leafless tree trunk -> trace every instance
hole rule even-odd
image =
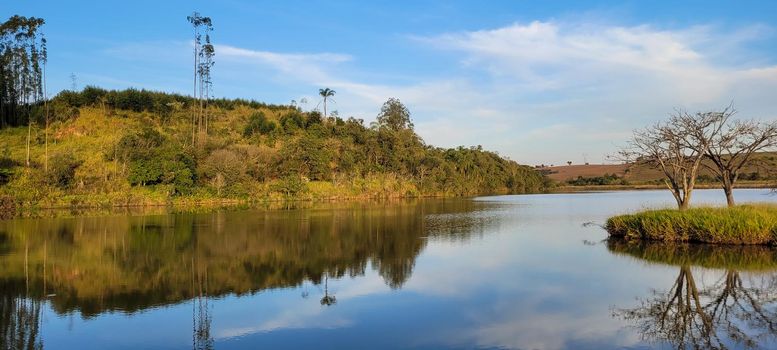
[[[201,21],[201,16],[195,11],[192,16],[188,16],[187,19],[193,26],[194,32],[194,47],[193,92],[193,98],[198,99],[197,83],[198,77],[198,71],[199,61],[198,63],[200,37],[199,28]],[[194,147],[196,140],[196,126],[198,115],[197,106],[192,109],[193,113],[192,118],[192,144]]]
[[[660,122],[650,127],[635,132],[628,146],[620,152],[621,159],[627,161],[641,163],[660,169],[664,175],[664,183],[671,192],[677,203],[679,210],[685,210],[689,208],[700,166],[710,146],[711,140],[718,135],[722,126],[716,114],[707,112],[692,114],[677,109],[666,122]]]
[[[29,116],[28,117],[28,132],[26,142],[26,166],[29,167],[31,163],[30,162],[30,148],[31,128],[31,120]]]
[[[710,145],[706,152],[706,157],[710,160],[710,164],[705,163],[705,167],[709,169],[719,178],[726,197],[728,206],[731,207],[735,205],[733,190],[743,168],[749,164],[753,164],[755,160],[752,156],[756,153],[767,150],[777,145],[777,122],[762,123],[752,120],[743,121],[739,120],[731,121],[731,117],[737,112],[730,106],[719,112],[714,112],[715,116],[723,126],[720,132],[711,140]]]

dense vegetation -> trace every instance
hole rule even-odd
[[[568,185],[579,186],[591,186],[614,185],[628,185],[629,182],[616,174],[605,174],[602,176],[588,177],[578,176],[576,179],[567,181]]]
[[[670,210],[652,210],[634,214],[616,216],[607,220],[606,227],[611,237],[630,240],[639,239],[663,241],[694,242],[732,244],[777,244],[777,206],[764,204],[762,205],[745,205],[728,208],[692,208],[684,211]]]
[[[31,119],[30,166],[25,166],[27,127],[0,129],[0,194],[6,206],[113,206],[230,199],[244,201],[290,199],[376,198],[426,196],[455,196],[494,193],[525,193],[543,191],[549,181],[531,168],[503,158],[478,146],[446,149],[426,145],[414,131],[410,113],[398,99],[388,99],[373,125],[366,126],[360,118],[323,117],[318,111],[305,111],[293,106],[268,105],[252,101],[219,99],[210,100],[204,112],[210,120],[207,129],[195,132],[191,117],[198,104],[193,97],[134,89],[115,91],[87,87],[81,91],[64,91],[48,102],[51,112],[47,133],[41,130],[42,120]]]

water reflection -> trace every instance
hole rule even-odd
[[[492,222],[482,209],[494,205],[467,201],[420,201],[378,205],[353,204],[300,210],[241,211],[153,216],[0,221],[0,283],[2,348],[42,348],[39,336],[41,302],[46,302],[58,315],[79,312],[84,319],[113,311],[131,313],[153,307],[192,301],[192,349],[211,349],[215,345],[211,331],[213,299],[228,294],[240,295],[256,293],[268,289],[301,286],[305,281],[324,286],[320,304],[330,306],[337,304],[336,296],[330,291],[330,278],[363,276],[368,268],[375,269],[390,288],[401,288],[413,272],[416,259],[430,238],[462,240],[479,233]]]
[[[42,349],[43,347],[40,337],[41,317],[41,302],[33,299],[19,298],[3,294],[0,298],[0,349]]]
[[[634,243],[612,240],[607,243],[610,251],[635,257],[649,262],[676,266],[680,269],[670,288],[654,290],[651,296],[641,299],[638,307],[615,310],[615,316],[627,321],[636,328],[645,341],[668,342],[679,348],[712,349],[770,347],[777,337],[777,250],[770,247],[752,246],[721,246],[655,243],[646,242]],[[709,284],[695,277],[694,273],[711,272],[712,268],[715,276]]]

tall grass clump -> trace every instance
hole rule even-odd
[[[609,219],[606,224],[606,228],[611,237],[629,240],[645,240],[726,244],[766,244],[773,245],[777,244],[777,205],[761,204],[752,204],[726,208],[708,207],[694,208],[683,211],[669,209],[659,210],[651,210],[633,214],[615,216]]]

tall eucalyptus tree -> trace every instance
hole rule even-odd
[[[203,121],[200,122],[204,125],[204,131],[207,136],[208,129],[208,116],[207,112],[208,102],[212,92],[212,86],[211,69],[215,63],[213,59],[215,55],[215,50],[211,40],[209,32],[213,30],[210,21],[206,28],[205,39],[200,49],[200,62],[198,72],[199,70],[201,91],[200,90],[201,102],[200,100]]]
[[[43,66],[43,70],[42,72],[43,78],[42,82],[43,86],[43,94],[45,114],[44,142],[44,171],[48,171],[48,138],[49,116],[49,106],[48,102],[47,81],[46,69],[47,65],[47,41],[44,35],[41,35],[41,53]]]
[[[22,125],[26,122],[28,129],[26,145],[26,165],[30,166],[30,143],[33,118],[32,114],[34,106],[43,98],[42,86],[42,74],[41,63],[45,58],[45,41],[39,33],[41,28],[45,23],[44,19],[33,17],[24,17],[15,15],[0,25],[0,127]]]
[[[204,109],[203,98],[207,99],[207,95],[211,88],[210,70],[213,65],[213,58],[215,51],[210,39],[210,33],[213,29],[211,18],[203,16],[198,12],[194,12],[186,18],[193,28],[194,38],[194,63],[193,96],[198,102],[198,106],[194,108],[195,112],[192,117],[192,144],[196,144],[196,137],[197,133],[202,131],[203,127],[203,115]]]

